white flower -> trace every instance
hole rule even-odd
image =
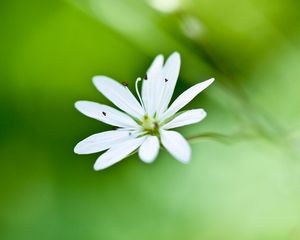
[[[128,88],[126,83],[122,84],[106,76],[94,76],[93,82],[97,89],[108,99],[121,110],[118,110],[109,106],[89,101],[79,101],[75,103],[75,107],[82,113],[87,116],[101,121],[107,124],[118,127],[114,130],[98,133],[88,137],[77,144],[73,151],[78,154],[89,154],[108,150],[99,157],[94,165],[94,170],[99,170],[104,169],[120,161],[138,149],[138,153],[141,160],[147,163],[153,162],[158,155],[160,144],[175,158],[181,162],[186,163],[190,160],[191,153],[191,149],[186,139],[179,133],[170,129],[199,122],[206,117],[206,112],[202,109],[197,109],[189,110],[177,113],[181,109],[203,90],[209,86],[214,80],[213,78],[195,85],[184,92],[169,106],[175,87],[179,73],[180,67],[180,55],[176,52],[169,57],[165,63],[162,55],[158,55],[154,60],[143,80],[138,78],[135,85],[139,101],[135,97]],[[143,81],[141,92],[139,94],[138,82]]]

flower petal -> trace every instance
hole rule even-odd
[[[106,105],[100,104],[95,102],[87,101],[77,101],[75,104],[76,109],[77,109],[82,113],[87,116],[101,121],[107,124],[114,126],[122,127],[135,128],[139,127],[139,126],[131,117],[124,113],[120,111]]]
[[[154,104],[155,106],[155,97],[156,83],[158,80],[158,76],[160,75],[163,65],[164,59],[162,55],[158,55],[154,60],[149,68],[145,77],[144,78],[142,88],[142,97],[147,113],[151,116],[153,116],[155,109]]]
[[[144,111],[142,107],[135,97],[128,88],[129,87],[125,86],[114,80],[105,76],[96,76],[94,77],[93,78],[93,82],[97,89],[109,100],[113,103],[119,108],[130,115],[139,119],[143,117],[144,115]]]
[[[140,137],[142,138],[134,138],[121,143],[115,145],[107,151],[100,156],[96,161],[94,165],[94,169],[97,170],[101,170],[106,168],[120,161],[126,157],[135,150],[142,144],[145,139],[145,137]]]
[[[157,97],[156,110],[158,117],[166,110],[171,100],[177,81],[179,75],[180,67],[180,62],[181,62],[179,53],[175,52],[167,59],[167,60],[162,70],[160,81],[157,85],[159,93]]]
[[[92,135],[81,141],[75,146],[74,151],[75,153],[80,154],[89,154],[99,152],[107,149],[112,147],[113,145],[117,144],[126,139],[129,139],[130,135],[130,131],[124,131],[126,130],[121,131],[117,130],[112,130],[114,131],[108,131],[95,134]]]
[[[202,91],[210,85],[214,80],[214,78],[212,78],[210,79],[205,81],[197,84],[191,87],[187,90],[182,93],[171,105],[166,111],[167,112],[163,113],[160,119],[162,121],[168,118],[177,112],[187,104],[196,96]]]
[[[159,146],[159,141],[157,137],[155,136],[148,136],[139,149],[139,155],[140,159],[146,163],[150,163],[154,161],[158,154],[160,145]]]
[[[205,118],[207,114],[206,113],[203,109],[192,109],[194,110],[189,110],[184,112],[180,114],[172,120],[164,125],[162,128],[165,129],[170,129],[179,127],[196,123],[201,121]]]
[[[191,149],[187,141],[182,135],[175,131],[171,131],[161,130],[160,132],[161,136],[161,140],[163,145],[172,156],[178,160],[183,163],[185,163],[189,162],[191,154]]]

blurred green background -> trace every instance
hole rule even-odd
[[[1,0],[0,5],[0,152],[1,159],[0,240],[64,239],[81,240],[169,239],[216,240],[300,240],[300,81],[300,2],[296,0],[148,0],[89,0],[15,1]],[[91,83],[92,76],[101,74],[110,76],[120,81],[127,81],[132,89],[136,78],[143,75],[154,57],[161,52],[166,56],[176,50],[182,55],[182,69],[175,95],[196,83],[215,76],[217,81],[187,107],[204,107],[209,115],[202,123],[181,129],[185,136],[204,135],[199,141],[192,143],[193,155],[190,165],[182,165],[163,151],[152,165],[143,164],[135,155],[104,171],[94,172],[92,166],[98,155],[77,156],[73,152],[74,145],[87,136],[111,128],[104,124],[85,117],[75,110],[73,105],[76,100],[84,99],[108,103]]]

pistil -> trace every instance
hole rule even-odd
[[[150,134],[153,135],[159,135],[159,125],[156,119],[150,116],[146,115],[145,115],[142,122],[142,126],[144,130],[145,131]]]

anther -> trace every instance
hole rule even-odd
[[[148,80],[148,78],[147,74],[145,74],[144,79],[144,80]]]
[[[126,82],[122,82],[122,85],[126,87],[128,86],[128,83]]]
[[[117,130],[118,129],[115,125],[114,127],[113,125],[112,130]]]
[[[164,81],[167,82],[168,82],[168,79],[166,77]]]
[[[103,111],[102,113],[105,117],[106,116],[106,112]]]

